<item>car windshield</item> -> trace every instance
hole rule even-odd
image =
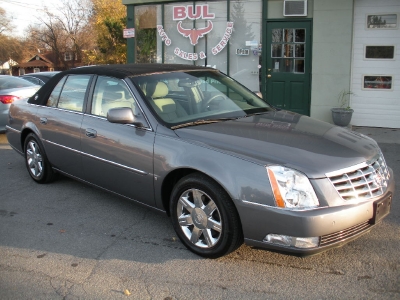
[[[9,76],[5,76],[7,77],[0,77],[0,90],[10,89],[17,88],[21,88],[26,87],[35,86],[34,84],[30,82],[20,78]]]
[[[176,128],[201,124],[245,117],[254,114],[263,113],[273,109],[256,95],[252,92],[234,80],[218,71],[209,70],[205,71],[201,71],[177,72],[164,73],[133,77],[132,80],[142,92],[150,107],[152,107],[157,116],[170,128]]]

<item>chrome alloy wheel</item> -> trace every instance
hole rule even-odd
[[[222,231],[222,220],[221,215],[215,203],[207,194],[200,190],[196,189],[191,189],[184,192],[180,197],[177,206],[177,213],[179,225],[189,241],[196,246],[203,248],[211,248],[218,242],[221,237]]]
[[[30,172],[33,176],[37,178],[41,176],[43,172],[43,165],[44,165],[42,156],[40,152],[40,149],[38,145],[35,140],[30,140],[27,146],[26,150],[26,154],[27,164]]]

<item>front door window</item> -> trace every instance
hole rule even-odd
[[[272,71],[275,72],[305,73],[305,39],[306,29],[302,28],[277,28],[272,30],[271,37],[272,42],[271,45],[271,49]]]

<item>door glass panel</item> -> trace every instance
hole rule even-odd
[[[294,72],[297,73],[304,73],[305,70],[304,65],[304,59],[295,59],[295,67]]]
[[[298,43],[304,43],[305,41],[305,29],[295,29],[295,42]]]
[[[280,57],[278,58],[282,57],[282,44],[272,44],[271,47],[271,57]]]
[[[286,72],[293,72],[293,59],[284,59],[283,62],[284,62],[283,66],[283,70],[281,71]]]
[[[303,58],[304,57],[304,53],[305,45],[303,44],[296,44],[295,47],[295,57],[299,57]]]
[[[284,57],[290,58],[288,57],[293,57],[293,45],[289,44],[284,44]]]
[[[294,29],[284,29],[284,42],[293,42],[293,33]]]
[[[283,30],[281,29],[272,29],[272,42],[274,43],[278,42],[282,42],[282,34]]]
[[[272,66],[273,72],[280,72],[301,73],[305,73],[305,45],[306,29],[302,28],[285,28],[281,29],[272,29],[271,57],[272,61]],[[293,59],[295,58],[303,58],[301,59]],[[277,59],[282,57],[284,59]]]

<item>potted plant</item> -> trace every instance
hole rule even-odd
[[[349,90],[344,89],[339,93],[338,98],[339,107],[331,109],[332,113],[332,119],[335,125],[342,126],[348,126],[350,123],[354,110],[350,108],[349,103],[349,96],[353,93]]]

